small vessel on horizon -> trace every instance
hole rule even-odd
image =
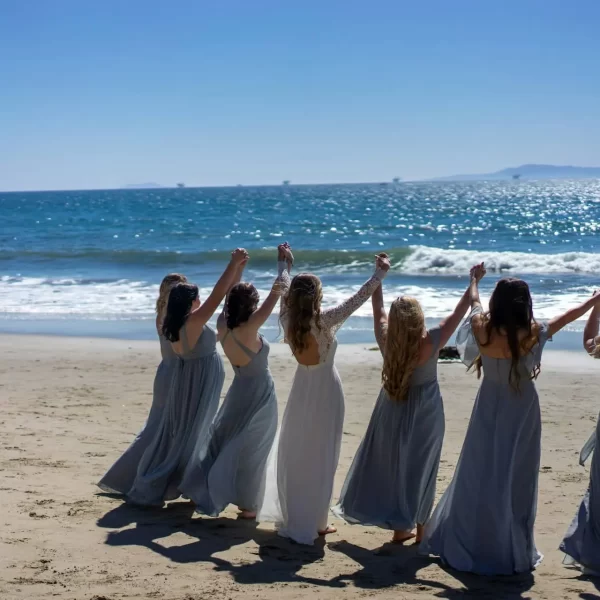
[[[177,188],[185,188],[185,183],[177,183]]]
[[[284,180],[282,183],[282,185],[286,186],[290,185],[290,180]]]
[[[513,180],[519,180],[521,176],[521,174],[513,174],[512,177]]]

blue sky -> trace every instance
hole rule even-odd
[[[287,178],[296,183],[388,180],[395,176],[418,178],[466,172],[484,172],[528,162],[600,166],[600,3],[596,0],[342,0],[101,0],[0,0],[0,190],[100,188],[152,181],[164,184],[212,185],[278,183]]]

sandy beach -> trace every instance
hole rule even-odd
[[[588,469],[578,466],[578,451],[593,429],[597,414],[600,365],[581,353],[546,352],[538,387],[542,403],[543,435],[536,541],[545,558],[540,568],[532,574],[506,578],[481,578],[444,569],[437,560],[418,557],[414,546],[388,546],[390,532],[345,524],[332,518],[340,531],[310,549],[276,537],[271,527],[236,520],[235,511],[229,508],[219,519],[208,519],[193,515],[187,502],[175,502],[160,510],[139,510],[101,493],[94,485],[142,426],[151,400],[152,382],[160,354],[155,342],[0,335],[0,423],[1,465],[0,596],[3,600],[49,598],[76,600],[164,599],[181,600],[257,598],[271,600],[299,598],[393,598],[397,599],[460,598],[600,598],[600,581],[595,582],[561,565],[563,556],[557,548],[587,486]],[[335,488],[337,493],[363,434],[379,390],[380,356],[368,344],[339,346],[337,362],[346,391],[346,417],[342,450]],[[449,482],[461,447],[477,386],[477,379],[460,364],[440,365],[440,377],[446,412],[446,435],[438,484],[438,497]],[[271,361],[282,414],[295,365],[286,346],[273,344]]]

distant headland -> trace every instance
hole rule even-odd
[[[428,181],[472,181],[492,180],[547,179],[583,179],[600,178],[600,167],[559,166],[540,164],[525,164],[520,166],[507,168],[492,173],[476,174],[465,174],[433,178]]]

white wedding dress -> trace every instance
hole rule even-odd
[[[354,295],[337,307],[322,310],[319,329],[313,321],[310,331],[317,341],[319,349],[319,363],[310,367],[298,364],[279,434],[269,465],[264,503],[257,520],[275,522],[280,535],[303,544],[313,544],[321,531],[326,529],[335,473],[338,464],[344,416],[344,396],[341,381],[334,363],[337,342],[335,334],[347,318],[368,300],[385,276],[385,272],[378,270]],[[285,263],[278,263],[284,294],[289,290],[290,280]],[[287,325],[284,313],[282,323],[287,332]]]

